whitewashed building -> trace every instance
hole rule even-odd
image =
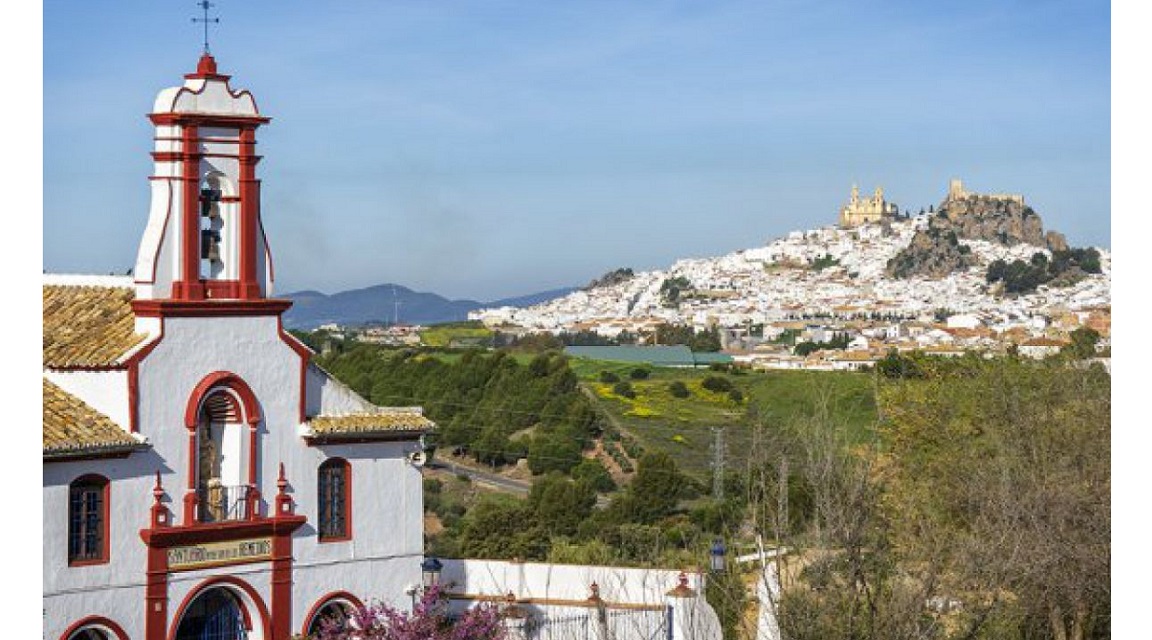
[[[273,297],[273,262],[261,221],[256,131],[268,122],[250,92],[235,90],[207,53],[180,86],[161,91],[149,116],[156,127],[151,207],[132,278],[47,276],[43,286],[43,565],[44,639],[160,640],[211,639],[283,640],[308,631],[321,612],[377,598],[403,605],[409,586],[420,582],[422,553],[422,436],[433,426],[417,408],[382,408],[371,405],[310,362],[312,352],[283,330],[280,318],[291,302]]]

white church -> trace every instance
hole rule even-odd
[[[207,52],[180,86],[160,91],[149,117],[155,126],[150,208],[132,277],[46,275],[43,284],[43,568],[44,638],[51,640],[282,640],[313,633],[321,616],[376,600],[405,604],[423,581],[422,465],[424,436],[435,427],[416,407],[375,407],[310,362],[311,351],[285,331],[280,320],[291,301],[274,298],[272,256],[262,227],[256,132],[269,121],[250,92],[235,89]],[[562,614],[616,637],[719,638],[717,617],[704,600],[701,574],[447,559],[441,565],[455,609],[493,601],[507,608],[513,636],[532,637],[524,618]]]

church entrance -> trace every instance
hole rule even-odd
[[[197,597],[186,610],[177,629],[175,640],[248,640],[248,630],[244,623],[244,617],[240,602],[228,589],[218,587],[207,590]]]

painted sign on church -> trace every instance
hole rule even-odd
[[[265,560],[271,559],[271,537],[197,544],[170,548],[167,552],[169,570],[174,571],[197,569],[207,567]]]

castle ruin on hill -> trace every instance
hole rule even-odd
[[[982,194],[967,191],[964,187],[961,179],[954,178],[950,180],[948,194],[945,202],[962,200],[971,197],[984,197],[993,200],[1005,200],[1021,206],[1025,205],[1023,195],[1017,194]]]

